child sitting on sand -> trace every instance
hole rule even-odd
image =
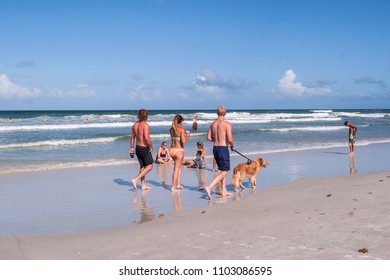
[[[196,158],[193,160],[189,160],[184,162],[183,164],[190,168],[194,168],[198,169],[202,168],[202,151],[200,150],[198,150],[196,154]]]

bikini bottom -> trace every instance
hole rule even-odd
[[[181,151],[184,152],[184,149],[182,148],[171,148],[170,151],[170,155],[173,159],[177,153]]]

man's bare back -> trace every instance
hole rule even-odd
[[[232,139],[232,128],[230,123],[224,120],[224,117],[221,116],[211,124],[210,127],[209,132],[208,130],[207,140],[210,141],[214,142],[214,146],[228,146],[228,144],[232,145],[233,140]]]
[[[141,121],[134,124],[132,129],[132,133],[135,137],[135,141],[136,139],[137,146],[141,146],[145,147],[150,146],[151,148],[151,143],[150,139],[149,134],[150,129],[148,123],[147,125],[146,121]]]

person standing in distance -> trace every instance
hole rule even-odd
[[[218,106],[217,113],[218,117],[209,127],[207,136],[207,140],[213,142],[213,155],[218,167],[219,173],[205,189],[206,190],[208,199],[211,200],[211,192],[212,188],[216,186],[220,181],[222,188],[222,195],[225,196],[231,195],[226,191],[226,177],[230,168],[230,156],[228,148],[228,145],[230,145],[230,149],[234,151],[234,142],[232,132],[232,127],[230,123],[225,120],[226,112],[226,108],[223,106]]]
[[[134,144],[136,141],[135,153],[139,162],[140,166],[139,174],[131,180],[133,185],[134,189],[137,190],[137,185],[139,180],[141,179],[141,189],[145,190],[149,189],[145,182],[145,178],[146,174],[150,172],[153,168],[153,158],[152,153],[153,149],[153,145],[150,138],[150,128],[147,123],[148,115],[148,111],[145,109],[140,109],[137,116],[139,121],[133,125],[130,140],[130,148],[129,152],[131,157],[134,153]]]
[[[354,155],[355,138],[356,138],[357,127],[351,124],[351,123],[347,121],[343,124],[349,128],[349,131],[348,136],[349,136],[348,140],[348,144],[350,148],[350,152],[349,155]]]

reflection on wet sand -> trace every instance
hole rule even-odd
[[[183,201],[182,196],[183,192],[190,191],[201,191],[201,195],[208,182],[207,179],[207,174],[212,171],[209,169],[197,169],[189,168],[187,169],[193,171],[186,174],[189,175],[194,172],[197,180],[197,185],[191,186],[185,186],[184,189],[175,192],[171,192],[171,184],[170,186],[170,182],[172,171],[172,165],[168,164],[160,164],[156,165],[158,180],[158,185],[162,186],[166,191],[170,191],[173,205],[173,209],[176,213],[183,210]],[[227,187],[229,194],[228,196],[222,196],[222,189],[221,185],[218,185],[215,190],[215,203],[218,204],[227,203],[230,201],[237,201],[243,198],[245,190],[247,191],[246,194],[252,194],[256,192],[256,190],[251,188],[250,189],[246,188],[237,192],[231,192],[232,186],[227,184]],[[212,172],[213,176],[217,176],[217,172]],[[208,205],[210,205],[212,201],[208,201]],[[206,195],[203,197],[206,198]]]
[[[206,169],[196,169],[196,175],[198,180],[199,190],[203,190],[205,188],[206,184]]]
[[[353,154],[351,156],[350,154],[350,159],[349,164],[350,174],[354,174],[358,172],[357,167],[356,169],[355,158]]]
[[[175,192],[171,192],[171,188],[167,185],[168,177],[170,173],[170,166],[172,165],[166,164],[158,164],[157,167],[159,181],[164,189],[169,190],[171,193],[173,204],[174,211],[178,212],[183,210],[181,196],[182,190],[179,190]]]
[[[182,205],[181,194],[182,190],[178,190],[180,191],[172,192],[172,198],[174,209],[175,212],[179,212],[183,210]]]
[[[168,176],[170,169],[171,164],[156,164],[157,168],[158,178],[160,182],[164,188],[168,188],[167,181],[168,183]]]
[[[133,198],[133,204],[136,204],[138,207],[140,211],[140,219],[138,223],[141,223],[153,220],[155,216],[154,212],[152,207],[147,207],[146,202],[146,197],[148,192],[150,192],[150,190],[145,190],[141,192],[141,201],[138,200],[138,193],[137,191]]]

